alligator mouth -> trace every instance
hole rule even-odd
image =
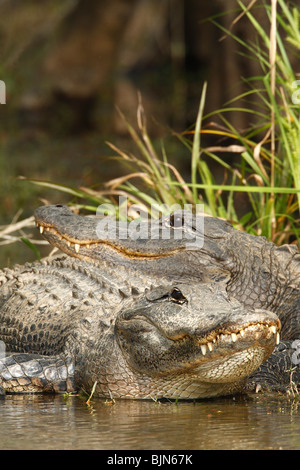
[[[218,352],[221,356],[224,348],[224,354],[228,354],[229,351],[235,352],[237,350],[262,344],[264,342],[270,343],[274,346],[280,343],[280,335],[281,325],[279,319],[271,318],[266,318],[258,320],[253,320],[246,323],[240,319],[239,325],[230,325],[214,329],[202,335],[183,333],[173,334],[169,334],[160,327],[147,316],[137,314],[126,320],[123,324],[123,328],[127,329],[132,321],[136,324],[137,321],[142,329],[143,325],[150,325],[155,328],[158,332],[177,347],[182,347],[186,343],[190,346],[192,342],[196,347],[200,349],[202,356],[210,356],[210,352],[213,355]]]
[[[131,367],[146,374],[152,374],[162,376],[171,376],[181,374],[193,382],[196,390],[200,383],[210,384],[231,383],[243,380],[257,369],[273,352],[275,345],[279,343],[280,321],[271,314],[269,319],[252,320],[244,321],[241,317],[239,325],[229,325],[214,329],[201,336],[196,334],[171,334],[153,323],[150,319],[138,315],[120,320],[120,324],[116,324],[120,346]],[[156,329],[157,333],[153,342],[153,333]]]
[[[242,380],[253,372],[271,355],[275,345],[279,343],[280,320],[268,322],[252,322],[235,329],[212,332],[205,337],[195,337],[194,340],[195,347],[190,372],[194,377],[196,381],[200,380],[207,383],[231,383],[235,381]],[[187,340],[184,337],[177,340],[184,352],[185,344],[180,345]],[[186,348],[189,349],[188,342]]]
[[[276,346],[280,341],[280,324],[278,320],[278,323],[253,322],[239,328],[227,330],[216,330],[209,333],[204,337],[197,337],[193,338],[196,343],[199,347],[203,356],[213,352],[215,348],[219,348],[233,345],[235,343],[241,344],[251,342],[253,344],[258,343],[262,340],[275,340]],[[179,338],[171,338],[175,344],[181,345],[192,338],[188,335],[183,335]]]
[[[69,238],[68,236],[64,235],[63,235],[52,226],[50,225],[42,224],[37,221],[36,220],[36,225],[40,232],[40,234],[44,234],[44,232],[50,232],[57,240],[61,242],[61,241],[66,243],[67,247],[73,247],[76,253],[79,254],[80,250],[80,248],[84,247],[85,248],[90,249],[92,245],[103,243],[102,241],[96,240],[80,241],[73,238]]]
[[[162,252],[156,253],[144,251],[142,252],[131,250],[122,245],[121,246],[108,239],[98,239],[80,240],[73,238],[61,233],[51,225],[42,223],[36,220],[36,225],[40,232],[46,239],[51,238],[51,244],[55,245],[60,249],[68,253],[71,253],[81,257],[87,256],[92,253],[94,249],[101,245],[109,246],[126,256],[132,258],[160,258],[169,256],[182,250],[184,248],[174,248],[166,252]]]

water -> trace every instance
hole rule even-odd
[[[204,401],[198,403],[186,402],[173,403],[169,402],[139,401],[120,400],[113,403],[98,399],[93,400],[89,406],[79,396],[66,399],[62,396],[14,395],[0,401],[0,450],[54,449],[143,450],[251,449],[300,449],[300,402],[277,397],[259,395]]]

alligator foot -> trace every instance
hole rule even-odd
[[[74,366],[70,358],[55,356],[46,356],[34,354],[20,353],[11,353],[0,359],[0,396],[5,393],[36,392],[54,392],[58,393],[75,391],[74,380]]]

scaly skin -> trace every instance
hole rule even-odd
[[[83,389],[89,392],[96,381],[95,394],[102,397],[127,398],[196,398],[223,395],[242,390],[248,377],[273,351],[281,325],[276,315],[264,310],[246,309],[237,302],[228,298],[223,283],[193,286],[189,282],[150,288],[140,293],[122,275],[117,281],[113,274],[106,269],[105,278],[98,267],[69,258],[62,258],[4,272],[2,277],[0,327],[0,339],[6,343],[6,356],[0,360],[0,384],[6,392],[62,392]]]

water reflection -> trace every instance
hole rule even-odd
[[[157,403],[150,401],[118,401],[111,403],[95,399],[89,406],[78,397],[70,397],[67,401],[61,396],[7,396],[5,400],[0,400],[0,449],[70,449],[167,450],[224,449],[300,449],[300,418],[298,403],[275,397],[245,397],[201,402]]]

